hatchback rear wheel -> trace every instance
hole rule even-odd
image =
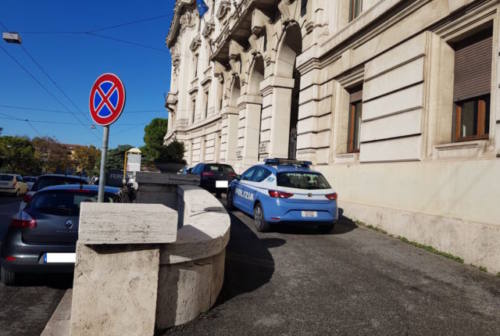
[[[256,204],[254,210],[254,221],[257,231],[261,232],[265,232],[269,230],[269,225],[270,224],[265,221],[263,212],[262,208],[260,204]]]
[[[6,285],[13,285],[15,284],[16,274],[15,272],[11,271],[8,270],[3,267],[1,269],[1,281]]]

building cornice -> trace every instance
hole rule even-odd
[[[172,19],[170,27],[169,32],[166,39],[166,43],[169,48],[171,48],[178,35],[180,28],[181,24],[180,20],[183,13],[183,10],[187,7],[191,7],[195,4],[195,0],[177,0],[174,9],[174,15]]]

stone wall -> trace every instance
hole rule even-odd
[[[62,321],[57,316],[49,329],[71,330],[71,335],[153,335],[155,331],[161,330],[190,321],[213,306],[222,288],[224,277],[225,249],[229,239],[230,219],[221,203],[208,192],[194,185],[178,185],[173,196],[163,197],[162,190],[172,187],[174,179],[183,179],[183,176],[156,174],[142,174],[138,197],[145,199],[151,196],[156,190],[160,190],[155,203],[174,199],[180,211],[160,204],[82,204],[79,233],[82,238],[77,242],[77,254],[70,320]],[[119,220],[108,241],[103,239],[103,224],[116,215],[117,208],[120,208]],[[161,190],[160,179],[164,184]],[[158,216],[151,216],[154,211]]]

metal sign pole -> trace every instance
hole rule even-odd
[[[105,177],[106,179],[105,172],[105,168],[107,152],[108,148],[109,132],[109,125],[102,127],[104,128],[103,133],[103,140],[101,152],[100,174],[99,179],[98,198],[98,202],[101,203],[104,201],[104,197]]]

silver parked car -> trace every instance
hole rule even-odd
[[[80,206],[81,202],[93,202],[97,201],[98,186],[92,185],[72,184],[47,187],[37,192],[24,209],[14,216],[2,244],[0,259],[1,265],[1,280],[7,285],[15,284],[16,273],[58,272],[73,272],[75,257],[75,249],[78,233]],[[122,202],[120,188],[105,187],[105,202]]]
[[[23,179],[21,175],[13,174],[0,174],[0,193],[4,193],[17,196],[23,195],[28,192],[28,184],[24,183]]]

